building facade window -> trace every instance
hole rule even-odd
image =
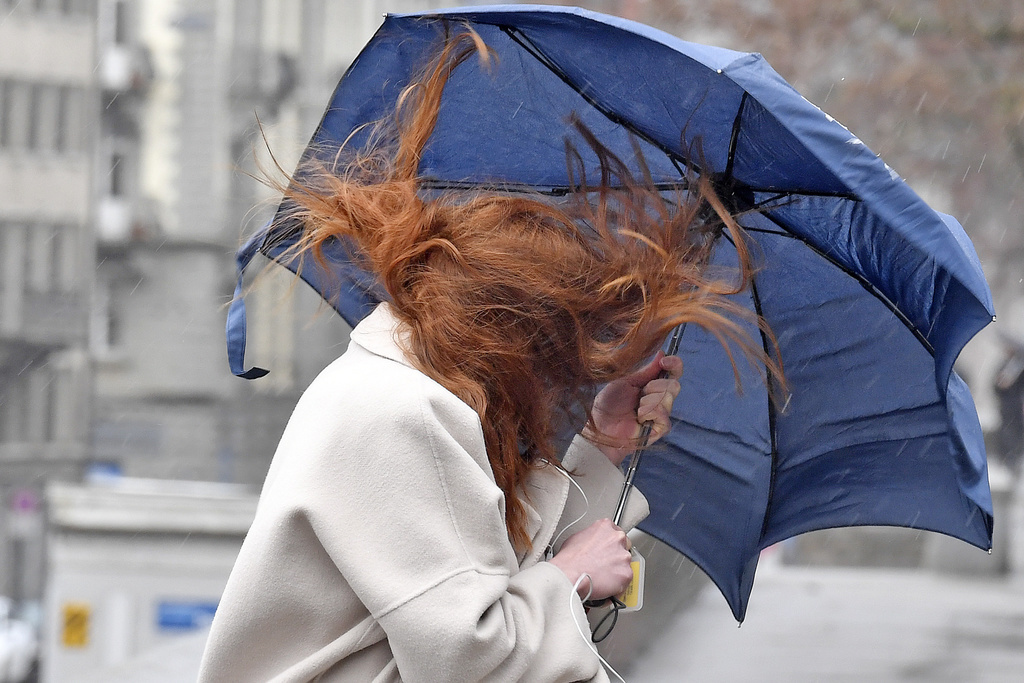
[[[10,101],[9,81],[0,77],[0,151],[8,146],[8,139],[10,135],[8,128]]]
[[[113,4],[113,42],[117,45],[124,45],[128,44],[129,40],[128,9],[127,4],[124,0],[116,0]]]
[[[126,195],[126,169],[125,156],[119,152],[113,152],[110,156],[109,187],[108,185],[109,195],[113,197],[122,197]]]
[[[82,151],[84,146],[85,90],[79,87],[50,83],[33,83],[15,79],[0,79],[0,150],[19,150],[43,153],[70,153]]]
[[[42,151],[58,151],[60,116],[60,98],[61,90],[60,86],[37,84],[33,87],[33,134],[30,140],[31,149]]]
[[[54,257],[55,231],[49,226],[37,226],[32,227],[28,233],[26,256],[28,261],[26,270],[28,291],[39,293],[46,293],[52,290],[54,279],[54,267],[56,259]]]
[[[65,293],[72,293],[76,291],[79,284],[79,253],[78,249],[79,231],[72,225],[62,225],[55,229],[52,251],[54,260],[54,272],[53,285],[58,292]]]
[[[80,87],[64,86],[59,88],[59,113],[57,147],[58,152],[77,152],[85,150],[86,98],[86,91]]]
[[[26,149],[29,143],[31,124],[32,89],[30,84],[22,81],[12,79],[5,82],[3,90],[2,109],[0,109],[0,147],[7,149]]]
[[[25,440],[25,432],[26,404],[23,393],[23,381],[21,381],[21,374],[7,378],[0,390],[0,443],[17,443]]]
[[[0,330],[7,336],[21,329],[24,313],[24,299],[26,259],[26,234],[24,226],[20,223],[0,222]]]
[[[0,279],[0,301],[21,296],[25,291],[37,294],[66,294],[75,292],[78,273],[76,248],[77,240],[76,230],[73,226],[41,223],[20,224],[0,223],[0,230],[4,238],[0,244],[4,252],[18,252],[4,254],[0,265],[11,259],[10,268],[4,268],[4,277]]]
[[[64,225],[35,224],[28,227],[26,257],[26,289],[34,293],[45,293],[66,294],[74,291],[77,273],[74,248],[76,235],[74,229]]]
[[[97,0],[0,0],[0,12],[11,14],[15,13],[28,15],[36,14],[60,15],[64,16],[89,18],[95,14]]]
[[[18,373],[6,378],[0,398],[0,443],[21,443],[25,442],[48,443],[55,440],[55,405],[57,373],[49,365],[45,364],[31,364]]]

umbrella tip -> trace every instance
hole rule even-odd
[[[991,547],[987,549],[987,554],[991,556],[993,554],[993,550]]]

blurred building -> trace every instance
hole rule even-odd
[[[265,136],[281,159],[292,159],[318,120],[306,111],[307,98],[322,106],[345,59],[328,66],[321,45],[330,4],[335,24],[352,25],[349,3],[236,0],[214,3],[191,0],[100,0],[99,49],[103,59],[100,160],[107,182],[101,186],[97,213],[98,269],[92,321],[95,363],[95,403],[91,434],[92,458],[132,476],[260,483],[277,438],[302,386],[335,354],[346,333],[338,323],[304,328],[318,304],[296,287],[297,298],[287,298],[292,282],[270,277],[253,297],[252,355],[273,370],[265,381],[250,385],[229,375],[224,348],[224,319],[233,288],[233,255],[245,227],[256,228],[268,215],[258,202],[269,195],[249,174],[259,175],[252,158]]]
[[[96,82],[96,7],[92,0],[0,1],[0,592],[13,598],[18,609],[39,598],[42,590],[42,516],[43,484],[48,478],[77,478],[88,455],[90,373],[87,349],[88,319],[94,267],[92,220],[96,176],[94,134],[98,105]]]
[[[347,345],[347,327],[291,276],[269,270],[249,295],[249,360],[272,370],[269,376],[252,384],[229,375],[224,347],[224,321],[234,285],[234,253],[244,232],[260,227],[270,217],[275,193],[256,180],[280,166],[290,171],[315,128],[338,79],[388,11],[414,11],[457,2],[409,0],[0,0],[0,592],[32,608],[44,593],[46,482],[75,482],[101,475],[242,483],[255,490],[262,481],[279,436],[302,388]],[[112,623],[105,598],[82,594],[97,623]],[[74,582],[64,582],[60,601],[75,603]],[[51,552],[60,552],[60,528],[53,526]],[[143,598],[131,593],[144,620],[150,614]],[[52,622],[45,628],[52,640],[59,631]]]
[[[250,384],[229,375],[224,349],[224,320],[233,289],[233,254],[245,232],[259,227],[269,218],[275,193],[257,181],[281,168],[291,170],[316,126],[338,78],[382,20],[383,12],[423,9],[431,3],[420,1],[238,0],[97,0],[100,107],[96,293],[91,323],[95,369],[95,396],[91,433],[91,458],[133,476],[261,483],[276,441],[300,392],[323,366],[343,351],[348,336],[344,324],[326,310],[318,317],[319,299],[282,272],[266,276],[250,295],[249,359],[271,369],[270,376]]]

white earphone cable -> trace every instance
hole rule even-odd
[[[590,508],[589,500],[581,486],[566,472],[561,469],[556,470],[567,478],[570,483],[578,490],[583,498],[585,505],[584,512],[578,517],[564,527],[554,538],[549,545],[552,551],[557,544],[558,540],[573,526],[584,519],[589,512]]]
[[[602,657],[588,635],[589,629],[585,632],[578,620],[576,611],[573,602],[574,597],[578,595],[578,591],[585,578],[591,584],[588,588],[587,593],[582,600],[585,602],[590,599],[593,586],[592,578],[587,574],[583,572],[573,585],[569,598],[569,608],[578,631],[581,637],[588,646],[598,658],[602,666],[612,675],[622,683],[626,683],[622,676]]]

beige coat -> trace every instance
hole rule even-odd
[[[504,522],[504,497],[492,478],[477,413],[441,386],[410,366],[396,339],[396,322],[385,304],[354,329],[349,350],[322,372],[300,399],[285,431],[268,474],[255,519],[235,565],[213,623],[200,674],[202,682],[315,681],[606,681],[606,676],[584,633],[588,633],[582,604],[562,571],[542,559],[546,548],[614,511],[623,476],[596,448],[577,436],[564,459],[589,501],[554,467],[537,471],[527,483],[529,525],[534,551],[518,558],[509,543]],[[646,514],[646,500],[635,494],[625,521],[635,523]],[[563,534],[567,524],[585,514]]]

